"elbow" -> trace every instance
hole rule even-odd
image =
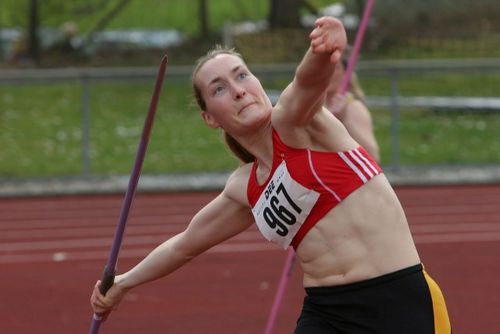
[[[186,230],[177,236],[172,248],[176,258],[184,263],[188,262],[195,258],[202,253],[208,249],[202,246],[192,240],[188,240],[189,238],[185,236]]]
[[[301,63],[296,69],[294,77],[294,81],[301,87],[307,88],[312,87],[321,87],[325,89],[328,85],[333,75],[335,70],[335,66],[328,61],[324,62],[312,62],[313,64],[310,62]]]
[[[329,71],[328,68],[324,68],[320,71],[311,71],[311,72],[303,70],[298,69],[295,74],[294,79],[295,82],[298,87],[302,87],[305,89],[310,89],[312,88],[322,92],[324,92],[328,86],[331,78],[333,74],[333,71]]]

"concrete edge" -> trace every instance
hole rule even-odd
[[[15,197],[100,194],[125,193],[128,187],[129,175],[117,175],[106,177],[78,177],[35,179],[0,179],[0,197]],[[401,168],[397,170],[386,169],[384,172],[393,186],[443,185],[464,184],[481,184],[500,183],[500,166],[482,166],[478,167],[465,167]],[[228,173],[202,173],[200,174],[164,175],[142,175],[137,186],[137,192],[178,192],[222,190],[229,175]]]

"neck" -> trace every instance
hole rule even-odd
[[[250,135],[245,136],[236,138],[242,146],[255,156],[258,162],[259,166],[272,168],[273,158],[272,133],[272,126],[270,122],[267,125],[254,132]]]

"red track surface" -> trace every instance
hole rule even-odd
[[[88,301],[94,283],[99,277],[106,261],[124,195],[0,198],[0,266],[1,270],[0,305],[0,333],[87,333],[91,320],[91,312]],[[262,333],[269,313],[286,254],[263,240],[254,227],[236,238],[220,245],[169,277],[132,291],[120,307],[101,328],[102,334],[121,333]],[[500,334],[500,185],[470,186],[398,187],[397,191],[406,210],[420,254],[427,269],[440,285],[445,295],[455,334]],[[162,240],[183,229],[192,215],[216,194],[212,193],[138,194],[135,199],[119,261],[119,271],[126,270]],[[279,316],[275,333],[291,333],[300,308],[303,294],[299,267],[293,270]]]

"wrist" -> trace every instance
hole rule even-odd
[[[115,277],[114,284],[116,287],[124,292],[126,292],[134,287],[134,286],[130,281],[126,274],[121,274],[123,275],[118,275]]]

